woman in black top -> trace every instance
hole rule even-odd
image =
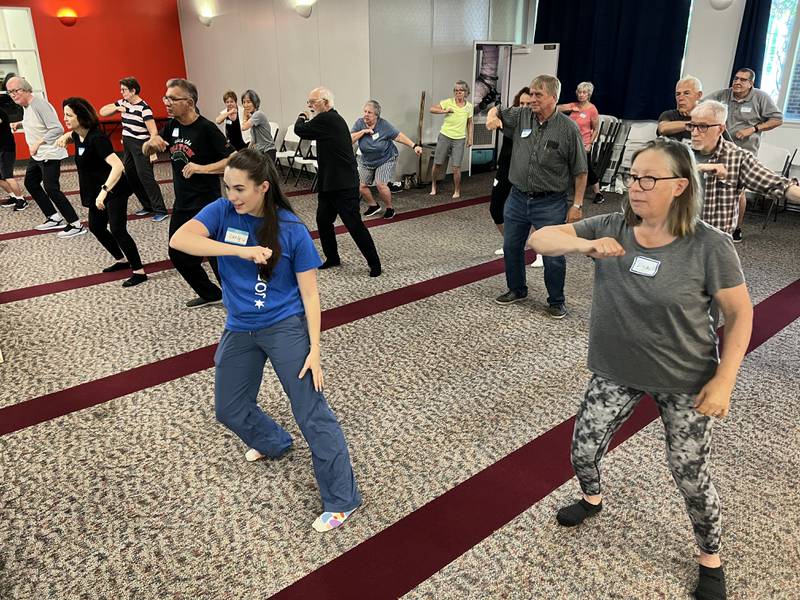
[[[127,231],[127,201],[132,191],[124,175],[124,165],[115,152],[108,137],[100,131],[96,111],[84,98],[72,97],[63,101],[65,123],[71,131],[64,134],[56,143],[63,148],[70,142],[76,144],[75,158],[79,179],[81,204],[89,209],[89,230],[117,261],[102,272],[111,272],[131,268],[133,275],[123,283],[123,287],[131,287],[147,280],[136,244]]]
[[[224,122],[225,126],[225,134],[228,141],[233,148],[237,151],[247,148],[248,144],[244,139],[239,116],[238,98],[235,92],[228,90],[223,96],[223,100],[225,104],[225,108],[218,116],[215,121],[218,125]]]
[[[497,168],[490,203],[490,214],[501,235],[504,235],[504,208],[506,200],[511,191],[512,184],[509,180],[509,174],[513,145],[512,137],[505,136],[497,161]],[[513,101],[512,106],[529,107],[532,100],[529,87],[526,86],[519,90]],[[536,257],[535,262],[530,266],[543,267],[542,257]],[[501,248],[494,252],[498,255],[503,255],[503,249]]]

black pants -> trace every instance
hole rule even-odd
[[[592,186],[599,182],[599,176],[595,172],[592,165],[591,150],[587,150],[587,165],[588,169],[587,178],[587,186]]]
[[[89,230],[115,259],[120,260],[125,257],[134,271],[142,268],[142,262],[136,244],[126,229],[127,221],[127,196],[109,194],[106,199],[106,210],[100,210],[94,205],[89,207]],[[110,223],[110,232],[108,227]]]
[[[504,223],[504,218],[503,214],[506,201],[511,191],[512,185],[508,179],[508,171],[502,172],[499,168],[494,178],[496,182],[492,189],[489,210],[490,208],[490,214],[495,224],[499,225]]]
[[[367,262],[371,268],[380,267],[380,260],[374,242],[359,213],[359,197],[358,188],[322,192],[319,192],[316,219],[323,252],[328,260],[338,261],[339,257],[334,223],[338,215]]]
[[[219,300],[222,296],[221,289],[210,280],[202,265],[203,257],[194,256],[169,247],[169,257],[176,269],[197,295],[205,300]],[[169,226],[169,234],[170,238],[182,225],[192,219],[200,210],[173,212]],[[216,257],[209,257],[209,262],[218,281],[220,280]]]
[[[167,214],[167,209],[159,186],[155,179],[153,167],[149,157],[144,155],[142,151],[144,140],[139,140],[123,135],[124,158],[125,174],[143,208],[151,212]]]
[[[58,213],[69,223],[73,223],[79,220],[78,215],[60,188],[60,160],[48,160],[40,161],[29,159],[24,179],[24,184],[46,218]]]

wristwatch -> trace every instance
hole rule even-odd
[[[108,193],[109,191],[108,186],[107,188],[106,184],[103,184],[101,187],[102,190]]]
[[[579,210],[582,210],[582,205],[573,204],[572,207]]]

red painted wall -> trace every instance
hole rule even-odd
[[[0,5],[8,7],[28,7],[31,11],[48,99],[60,113],[62,99],[71,96],[83,96],[97,108],[119,98],[118,79],[130,75],[136,76],[142,86],[141,95],[152,107],[156,116],[167,116],[161,99],[164,93],[166,80],[172,77],[185,77],[186,73],[176,0],[1,0]],[[55,15],[61,7],[73,8],[78,14],[77,23],[71,27],[63,26]],[[29,156],[24,136],[17,136],[17,158],[23,159]]]

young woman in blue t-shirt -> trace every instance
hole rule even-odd
[[[224,180],[227,197],[214,201],[176,231],[170,241],[170,247],[195,256],[218,256],[224,304],[229,314],[215,357],[215,406],[217,419],[236,433],[249,448],[245,455],[246,461],[280,457],[292,447],[292,436],[259,408],[257,400],[265,362],[268,358],[290,401],[294,416],[312,452],[312,460],[325,511],[312,523],[315,530],[324,532],[339,526],[362,502],[355,480],[344,435],[323,394],[323,376],[320,363],[320,337],[321,315],[316,271],[322,262],[304,224],[294,213],[277,182],[279,178],[272,162],[257,149],[246,149],[233,156],[225,169]]]

